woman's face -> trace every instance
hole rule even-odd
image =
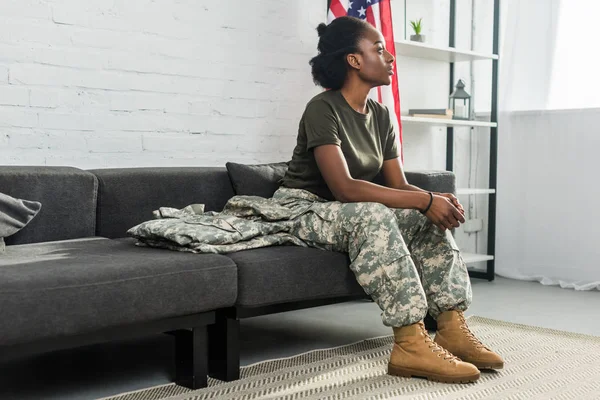
[[[385,41],[380,32],[373,27],[369,26],[364,34],[364,37],[360,40],[358,45],[360,53],[348,54],[348,61],[353,68],[357,71],[360,78],[364,81],[370,83],[373,87],[390,84],[393,73],[393,67],[394,57],[385,48]]]

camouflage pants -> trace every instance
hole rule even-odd
[[[351,262],[350,267],[362,287],[381,308],[383,324],[396,327],[409,325],[422,320],[428,312],[435,318],[442,312],[450,309],[466,310],[472,301],[471,285],[466,267],[450,231],[443,232],[418,211],[410,209],[392,209],[375,202],[347,203],[325,200],[307,191],[280,187],[273,197],[290,209],[298,211],[291,233],[312,247],[330,251],[347,252]]]

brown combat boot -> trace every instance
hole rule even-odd
[[[485,346],[475,337],[468,327],[462,311],[453,310],[444,312],[439,315],[437,319],[438,328],[435,338],[435,342],[441,346],[447,349],[457,356],[481,369],[502,369],[504,365],[502,357]]]
[[[429,380],[450,383],[468,383],[476,381],[480,376],[479,370],[474,366],[459,359],[435,343],[430,337],[422,321],[411,325],[394,329],[395,342],[388,366],[388,374],[403,377],[423,377]]]

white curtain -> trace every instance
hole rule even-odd
[[[600,2],[592,0],[502,0],[502,11],[499,92],[499,134],[496,263],[497,273],[502,276],[581,290],[600,289],[600,138],[600,56],[597,50],[600,28],[597,19],[600,14]]]

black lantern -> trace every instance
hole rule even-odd
[[[471,115],[471,96],[464,90],[465,86],[464,80],[460,79],[456,85],[455,89],[449,98],[449,107],[453,112],[453,119],[465,120],[469,120]]]

